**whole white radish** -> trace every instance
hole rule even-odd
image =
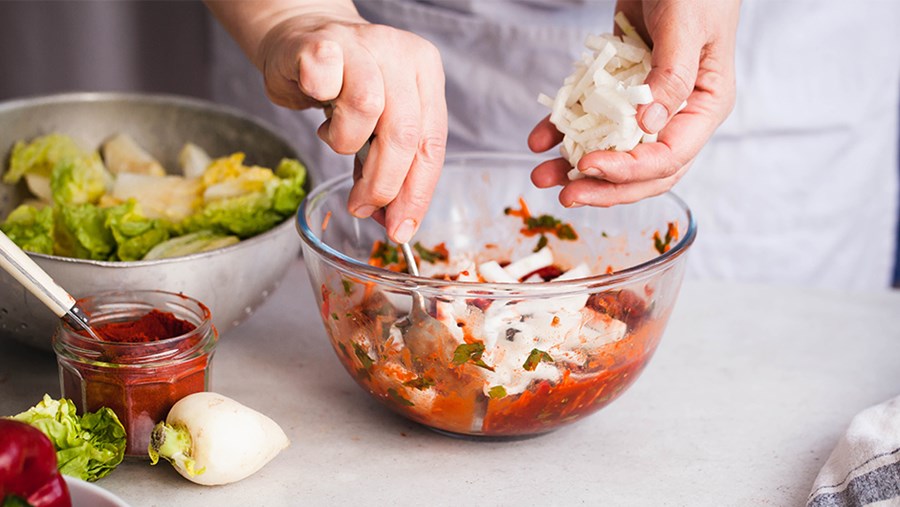
[[[206,485],[218,485],[239,481],[258,471],[290,443],[288,438],[278,424],[268,417],[236,401],[222,395],[210,392],[199,392],[181,399],[173,406],[164,422],[159,422],[152,432],[148,451],[153,465],[161,457],[171,462],[181,475],[196,483]]]

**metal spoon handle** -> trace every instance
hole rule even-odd
[[[0,231],[0,266],[11,275],[60,318],[68,314],[71,308],[75,306],[76,300],[61,287],[54,282],[52,278],[4,233]]]
[[[54,282],[52,278],[4,233],[0,230],[0,266],[12,276],[51,310],[71,327],[82,329],[95,340],[101,339],[90,326],[88,315],[76,304],[76,300],[64,289]]]
[[[414,255],[409,244],[410,243],[401,243],[400,246],[403,255],[406,261],[408,267],[408,271],[414,276],[419,276],[419,272],[418,267],[416,263]]]

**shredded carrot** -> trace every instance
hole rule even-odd
[[[324,218],[322,222],[321,231],[324,233],[327,228],[328,224],[329,224],[332,213],[331,211],[327,211]]]

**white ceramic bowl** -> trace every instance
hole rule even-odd
[[[126,502],[117,496],[95,484],[76,478],[68,476],[64,476],[67,485],[69,489],[73,507],[131,507]]]

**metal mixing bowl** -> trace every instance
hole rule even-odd
[[[85,148],[98,147],[106,138],[117,133],[128,133],[167,168],[177,167],[177,155],[184,142],[191,141],[215,157],[241,151],[247,155],[247,163],[274,168],[282,157],[300,158],[287,142],[259,121],[237,111],[204,101],[172,96],[112,93],[76,93],[0,102],[0,176],[5,169],[11,148],[16,141],[56,132],[69,135]],[[221,334],[239,324],[276,288],[292,260],[298,256],[300,242],[291,219],[269,231],[226,248],[193,255],[152,261],[114,262],[84,260],[37,254],[29,255],[62,286],[77,298],[112,290],[159,290],[184,293],[206,304],[211,310],[214,324]],[[7,273],[0,271],[0,335],[48,350],[58,319]],[[28,195],[23,182],[14,187],[0,184],[0,217],[4,217]]]

